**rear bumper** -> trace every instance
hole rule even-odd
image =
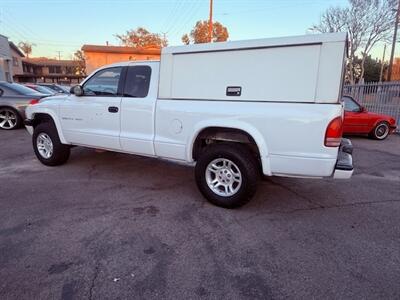
[[[333,176],[334,179],[347,179],[351,178],[354,169],[352,160],[353,146],[350,140],[348,139],[342,138],[342,140],[341,144],[339,148],[338,156]]]

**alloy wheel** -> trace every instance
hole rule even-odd
[[[219,158],[210,162],[207,167],[205,172],[206,180],[208,187],[216,194],[224,197],[228,197],[232,196],[238,192],[242,184],[242,175],[240,170],[236,164],[230,160],[225,158]]]
[[[14,128],[17,124],[17,116],[14,111],[13,111],[9,109],[0,109],[0,128],[3,129],[9,130]]]
[[[53,144],[51,138],[45,133],[40,133],[37,137],[36,142],[37,148],[39,153],[43,158],[48,159],[53,155]]]

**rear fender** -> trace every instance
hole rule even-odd
[[[193,156],[193,148],[197,137],[201,131],[210,127],[217,127],[242,130],[251,136],[255,141],[259,151],[262,164],[263,173],[266,175],[271,175],[271,170],[270,165],[268,148],[265,139],[257,129],[253,126],[245,122],[236,120],[223,120],[213,119],[211,120],[205,120],[200,122],[196,124],[191,132],[188,137],[187,145],[189,145],[186,150],[187,161],[192,162],[194,161]]]

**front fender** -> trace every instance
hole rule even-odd
[[[255,141],[259,151],[261,158],[263,173],[266,175],[271,175],[271,170],[270,165],[269,154],[266,140],[263,136],[255,127],[248,123],[242,121],[234,120],[228,120],[212,119],[210,120],[205,120],[197,123],[193,128],[191,132],[188,137],[187,145],[189,146],[186,151],[187,161],[192,162],[194,161],[193,156],[193,149],[196,139],[200,132],[207,128],[212,127],[217,127],[242,130],[251,136]]]
[[[35,105],[32,105],[27,107],[26,111],[26,115],[27,119],[29,119],[34,120],[36,115],[40,114],[44,114],[49,115],[52,119],[56,127],[61,143],[65,144],[69,144],[65,138],[61,129],[62,128],[61,123],[58,117],[58,105],[50,108],[50,107],[43,106],[39,104]]]

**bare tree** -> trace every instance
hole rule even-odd
[[[28,59],[29,57],[29,56],[32,52],[32,47],[36,45],[27,41],[20,41],[18,45],[25,54],[27,57]]]
[[[86,76],[86,75],[85,57],[83,51],[79,50],[78,50],[74,53],[73,58],[73,60],[77,61],[77,65],[75,67],[75,71],[74,69],[75,74],[79,75]]]
[[[348,79],[352,84],[358,79],[363,79],[365,71],[365,61],[373,47],[378,43],[382,41],[386,41],[390,38],[392,31],[395,13],[393,10],[396,6],[396,0],[349,0],[349,7],[330,7],[321,17],[320,24],[312,26],[311,30],[321,33],[347,31],[349,38],[349,43]],[[354,59],[358,53],[361,55],[361,61]]]

